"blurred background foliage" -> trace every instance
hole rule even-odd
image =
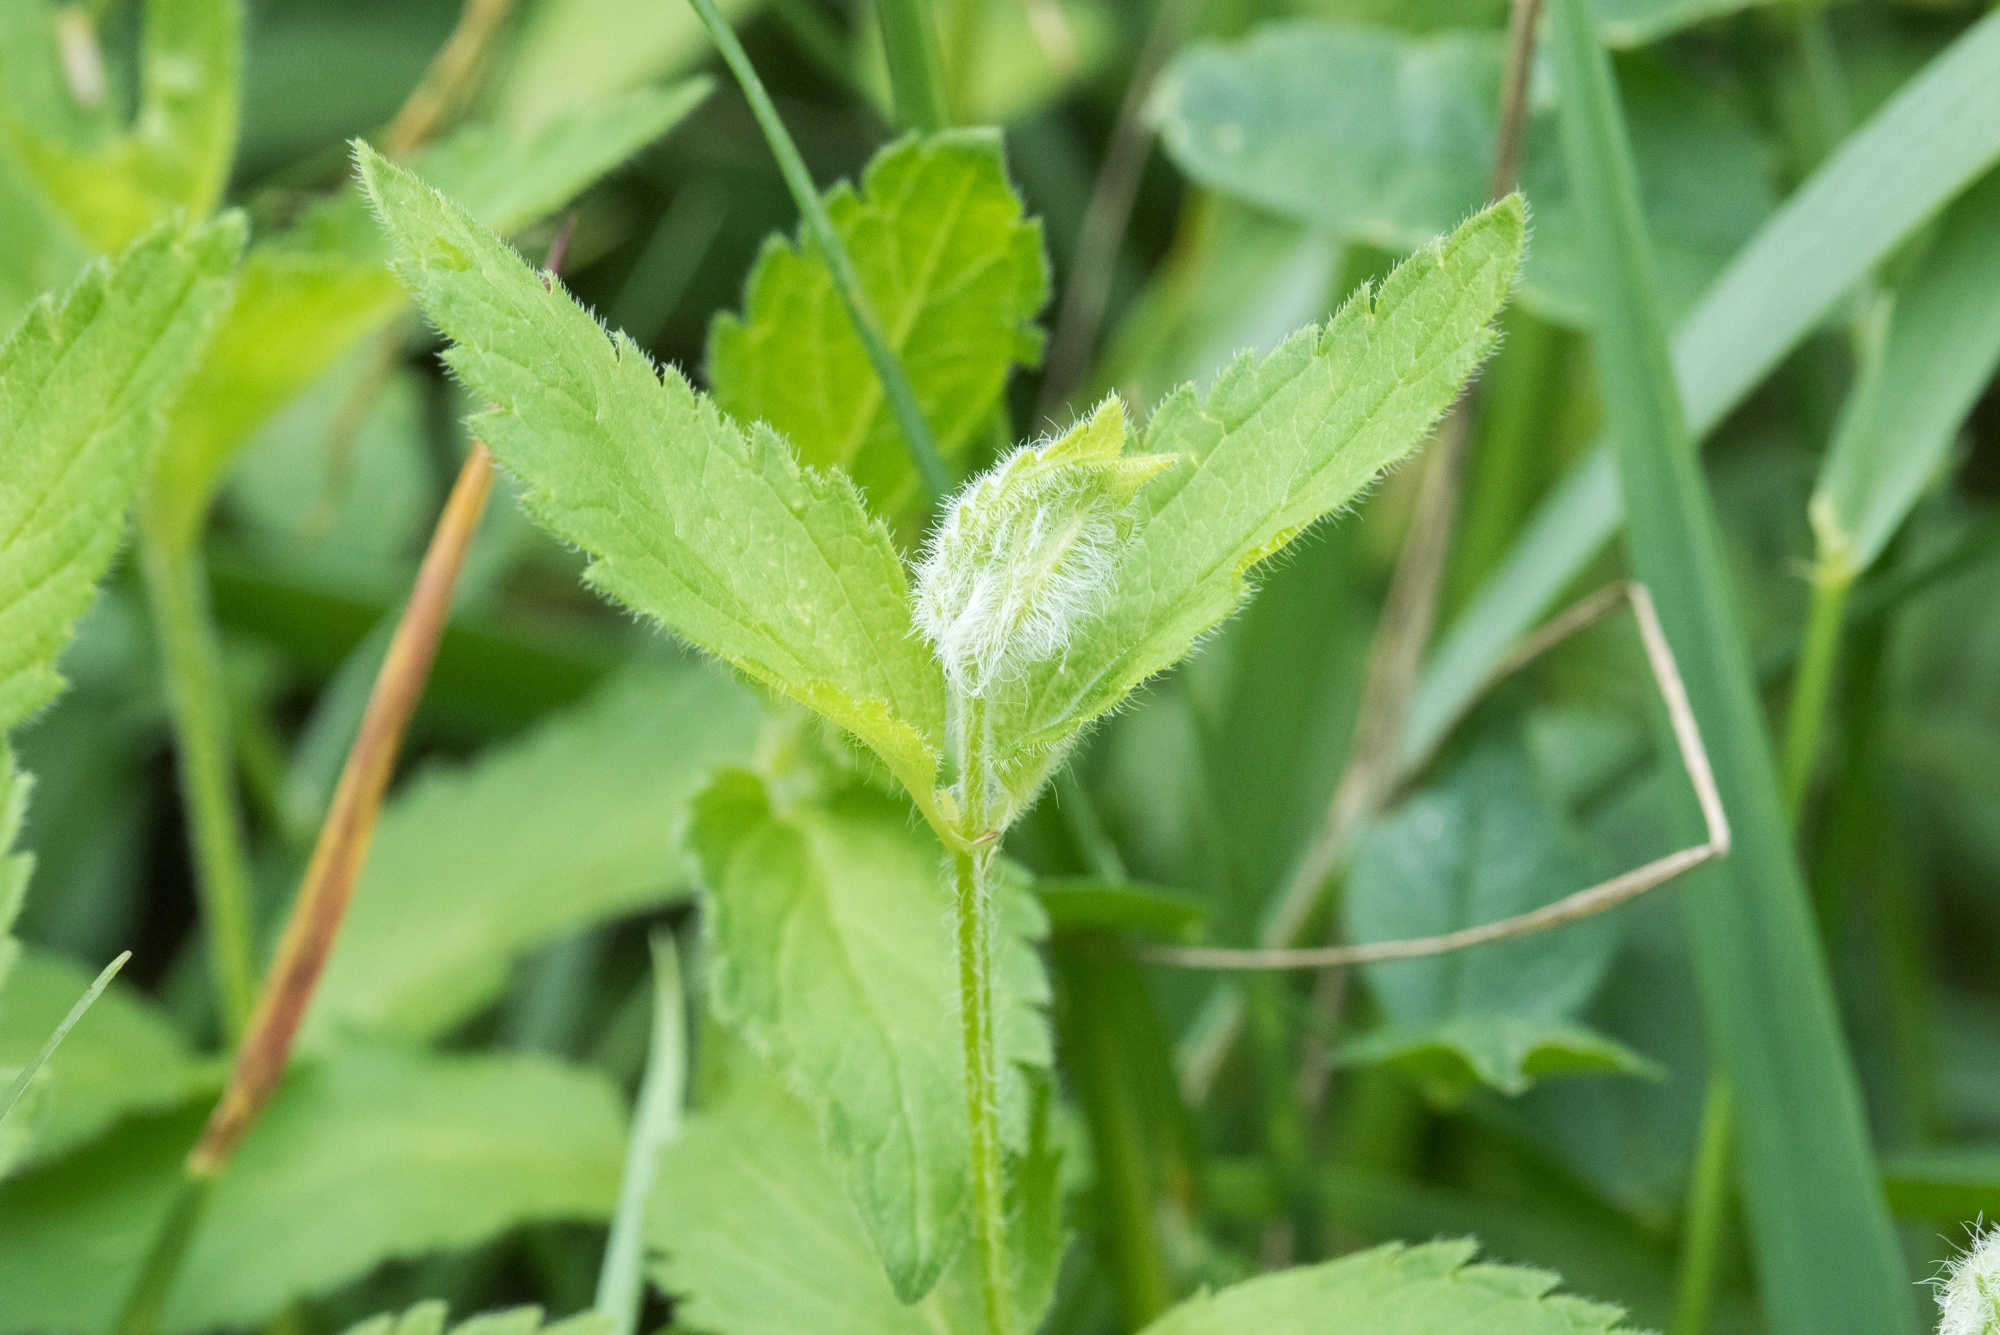
[[[679,830],[707,769],[797,742],[739,685],[695,664],[582,589],[580,564],[504,500],[487,513],[391,805],[306,1042],[315,1057],[246,1151],[244,1200],[218,1203],[171,1326],[316,1331],[408,1301],[587,1303],[616,1186],[623,1103],[646,1052],[648,926],[694,914]],[[1477,1233],[1497,1257],[1559,1269],[1570,1285],[1664,1327],[1710,1060],[1684,925],[1670,889],[1584,928],[1450,962],[1384,966],[1342,993],[1307,975],[1244,979],[1247,1042],[1214,1044],[1215,978],[1147,966],[1086,913],[1051,941],[1078,1248],[1050,1329],[1125,1330],[1193,1287],[1383,1239]],[[1503,0],[936,0],[950,116],[1005,127],[1008,164],[1054,266],[1048,358],[1011,382],[1005,439],[1048,431],[1109,389],[1139,408],[1310,321],[1479,202],[1490,166],[1507,11]],[[1999,1209],[2000,914],[2000,405],[1988,357],[1875,570],[1860,583],[1799,836],[1826,950],[1913,1274],[1924,1274],[1963,1221]],[[156,638],[130,559],[102,593],[64,663],[72,691],[18,740],[38,783],[25,837],[39,864],[18,932],[28,946],[0,1019],[0,1062],[25,1059],[100,961],[130,946],[135,962],[59,1055],[26,1167],[0,1191],[0,1332],[93,1326],[107,1303],[62,1294],[136,1254],[172,1166],[222,1073]],[[217,626],[260,942],[282,921],[397,611],[460,455],[467,404],[407,310],[361,338],[254,428],[198,537]],[[1353,737],[1368,646],[1414,498],[1413,468],[1267,572],[1261,596],[1184,667],[1103,726],[1009,849],[1042,875],[1126,875],[1167,888],[1166,933],[1246,944],[1325,813]],[[1598,0],[1630,120],[1666,319],[1677,324],[1786,197],[1983,11],[1968,0]],[[1355,937],[1402,935],[1498,916],[1671,849],[1663,767],[1646,730],[1649,686],[1629,628],[1616,620],[1575,640],[1483,702],[1350,868],[1339,919]],[[564,277],[584,303],[699,381],[710,324],[794,209],[742,97],[723,79],[669,131],[576,195]],[[1584,324],[1588,279],[1556,141],[1554,80],[1538,66],[1524,177],[1536,224],[1524,283],[1480,388],[1466,498],[1444,578],[1443,625],[1466,608],[1603,422]],[[1777,732],[1813,601],[1811,498],[1892,290],[1942,242],[1922,226],[1710,434],[1705,460],[1737,601]],[[261,0],[248,7],[240,137],[226,192],[267,234],[347,177],[350,138],[383,133],[475,0]],[[682,0],[530,0],[501,5],[458,119],[515,138],[715,65],[707,38]],[[865,0],[741,0],[725,5],[819,183],[851,178],[896,131],[876,22]],[[83,144],[131,104],[142,7],[134,0],[9,0],[0,27],[10,111],[54,98]],[[1435,904],[1408,867],[1454,822],[1510,832],[1506,849],[1463,849],[1468,903]],[[98,35],[106,88],[87,116],[45,41],[66,22]],[[1763,1330],[1742,1231],[1730,1226],[1713,1329]],[[0,318],[75,271],[83,244],[19,247],[43,267],[0,280]],[[1130,223],[1091,219],[1104,176],[1130,177]],[[1579,593],[1626,572],[1615,550],[1565,584]],[[515,236],[536,257],[556,233],[546,205]]]

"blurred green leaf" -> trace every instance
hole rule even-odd
[[[710,43],[691,7],[683,3],[632,5],[623,0],[538,0],[527,8],[508,64],[495,80],[493,119],[515,132],[532,132],[605,99],[614,98],[662,78],[683,76],[709,59]],[[719,9],[733,22],[745,22],[760,9],[759,0],[719,0]]]
[[[1911,1151],[1885,1156],[1881,1166],[1888,1203],[1898,1216],[1952,1225],[1973,1222],[2000,1215],[2000,1148],[1989,1145],[1956,1145]]]
[[[2000,173],[1994,173],[1946,212],[1939,234],[1913,274],[1894,291],[1880,345],[1856,384],[1822,465],[1810,510],[1822,557],[1851,577],[1871,568],[1941,466],[1963,420],[1988,385],[2000,355],[2000,225]]]
[[[1505,44],[1498,35],[1458,31],[1422,38],[1386,29],[1300,21],[1269,25],[1237,45],[1200,44],[1181,55],[1164,77],[1151,111],[1171,154],[1192,178],[1349,240],[1403,253],[1450,229],[1486,200],[1495,136]],[[1651,225],[1659,241],[1664,301],[1671,312],[1686,309],[1772,209],[1760,140],[1726,103],[1660,64],[1636,69],[1625,90]],[[1555,111],[1548,107],[1532,123],[1522,183],[1531,211],[1535,237],[1523,267],[1521,301],[1547,316],[1577,323],[1587,318],[1587,291],[1575,213],[1555,142]]]
[[[1520,743],[1489,741],[1456,766],[1446,779],[1418,792],[1370,829],[1355,855],[1342,905],[1348,939],[1367,942],[1434,936],[1497,921],[1547,905],[1601,879],[1580,834]],[[1604,976],[1618,941],[1616,920],[1603,915],[1542,933],[1429,958],[1368,964],[1363,971],[1387,1025],[1342,1048],[1345,1060],[1401,1060],[1431,1075],[1470,1074],[1508,1093],[1523,1092],[1537,1075],[1570,1070],[1637,1070],[1645,1064],[1611,1040],[1592,1034],[1574,1019]]]
[[[1871,268],[2000,157],[2000,12],[1976,23],[1905,85],[1805,183],[1743,249],[1674,333],[1671,364],[1686,422],[1698,438],[1713,430]],[[1443,636],[1421,678],[1400,753],[1406,761],[1426,753],[1479,690],[1521,634],[1547,611],[1621,525],[1624,510],[1609,446],[1599,446],[1572,468],[1532,516],[1500,566]]]
[[[346,189],[309,210],[294,228],[261,240],[247,256],[234,304],[174,418],[148,505],[149,518],[174,545],[194,542],[218,482],[252,432],[403,306],[404,295],[384,262],[389,256],[359,190]],[[684,117],[707,94],[707,80],[694,80],[671,88],[643,91],[566,116],[531,133],[510,134],[485,126],[471,126],[418,153],[414,159],[489,226],[509,232],[554,211]]]
[[[1181,455],[1183,461],[1141,492],[1137,535],[1117,558],[1103,610],[1084,637],[1060,656],[993,687],[988,727],[1013,747],[993,760],[997,779],[1021,806],[1064,758],[1080,729],[1120,703],[1145,679],[1175,663],[1245,600],[1250,572],[1416,447],[1493,344],[1491,322],[1510,291],[1524,238],[1523,208],[1517,198],[1492,207],[1404,263],[1376,292],[1357,293],[1328,324],[1300,331],[1262,361],[1247,355],[1230,364],[1203,397],[1185,387],[1158,407],[1139,447],[1148,453]]]
[[[1604,40],[1613,47],[1633,47],[1656,41],[1695,24],[1723,17],[1774,2],[1770,0],[1592,0]]]
[[[662,377],[630,339],[606,332],[560,288],[550,288],[493,235],[435,191],[364,149],[361,168],[419,302],[455,344],[445,358],[466,383],[500,406],[473,421],[502,463],[528,484],[526,506],[548,529],[596,556],[586,578],[605,594],[654,617],[760,682],[818,711],[872,747],[921,804],[929,801],[944,742],[943,674],[911,629],[905,572],[892,540],[845,475],[804,470],[768,427],[744,433],[670,367]]]
[[[1169,938],[1186,938],[1198,930],[1207,916],[1207,906],[1202,899],[1178,890],[1126,881],[1111,881],[1089,876],[1038,878],[1033,886],[1054,931],[1095,928],[1133,931]]]
[[[820,1335],[981,1335],[985,1330],[974,1258],[965,1247],[937,1286],[913,1305],[904,1304],[892,1289],[831,1166],[824,1161],[811,1114],[773,1075],[740,1050],[731,1050],[722,1093],[691,1117],[680,1141],[664,1150],[650,1217],[654,1283],[674,1297],[677,1319],[716,1335],[780,1335],[805,1330]],[[1043,1148],[1034,1159],[1014,1161],[1011,1242],[1014,1247],[1019,1330],[1035,1330],[1047,1305],[1060,1232],[1060,1201],[1053,1190],[1053,1159]]]
[[[691,803],[714,767],[748,760],[763,717],[755,696],[717,673],[690,664],[677,671],[633,670],[603,687],[588,702],[546,720],[525,736],[463,767],[434,769],[417,777],[387,805],[307,1025],[315,1042],[349,1030],[424,1039],[443,1033],[501,994],[513,961],[532,948],[604,919],[658,905],[689,885],[693,873],[679,850]]]
[[[912,1303],[930,1291],[960,1248],[970,1221],[970,1162],[962,1037],[942,847],[927,832],[913,828],[906,806],[863,789],[818,804],[795,802],[778,807],[756,776],[740,771],[723,773],[698,802],[693,837],[713,906],[715,1012],[772,1065],[814,1112],[834,1168],[900,1299]],[[1053,1060],[1044,1015],[1049,990],[1029,938],[1045,934],[1038,905],[1018,888],[1009,886],[1001,910],[1006,926],[995,951],[1002,1141],[1017,1151],[1028,1138],[1028,1093],[1022,1066],[1045,1067]]]
[[[86,246],[65,221],[58,217],[5,152],[0,150],[0,236],[7,237],[7,244],[0,248],[0,326],[11,327],[37,296],[67,287],[90,256]]]
[[[826,207],[890,349],[900,358],[943,458],[957,466],[990,424],[1013,365],[1039,362],[1043,335],[1032,321],[1047,299],[1049,278],[1039,223],[1024,220],[996,132],[972,130],[902,138],[871,158],[858,192],[843,182],[825,193]],[[743,316],[721,313],[710,328],[706,372],[716,403],[745,426],[764,421],[784,436],[807,467],[848,471],[878,514],[903,517],[924,498],[906,443],[816,243],[773,237],[747,279]]]
[[[149,1001],[127,987],[115,984],[85,1014],[47,1063],[49,1084],[30,1148],[29,1162],[51,1160],[94,1138],[123,1117],[183,1105],[193,1097],[219,1089],[223,1069],[213,1061],[197,1057],[174,1024]],[[30,948],[22,953],[0,1008],[0,1067],[16,1066],[30,1059],[92,981],[92,972],[58,955]]]
[[[546,1325],[539,1307],[518,1307],[471,1317],[449,1326],[449,1335],[611,1335],[612,1323],[600,1314],[588,1312]],[[385,1314],[351,1325],[343,1335],[445,1335],[447,1308],[443,1302],[433,1301],[417,1305],[400,1314]]]
[[[0,136],[47,197],[89,243],[99,251],[117,251],[155,224],[178,212],[195,219],[209,215],[221,200],[234,155],[237,127],[243,17],[240,0],[146,0],[139,54],[139,98],[132,122],[96,142],[80,143],[46,115],[53,99],[15,92],[18,84],[53,84],[58,63],[57,8],[46,4],[19,4],[0,41]],[[39,72],[19,68],[31,62],[45,65]]]
[[[1392,1244],[1330,1262],[1270,1274],[1188,1300],[1145,1329],[1144,1335],[1235,1335],[1252,1330],[1264,1335],[1299,1335],[1328,1330],[1366,1331],[1370,1335],[1455,1335],[1476,1330],[1484,1335],[1615,1335],[1626,1331],[1621,1310],[1553,1292],[1560,1279],[1549,1272],[1473,1262],[1478,1245],[1471,1241],[1440,1241],[1412,1247]]]
[[[214,1189],[165,1318],[165,1335],[259,1324],[299,1296],[323,1293],[368,1273],[385,1260],[471,1246],[526,1220],[607,1219],[616,1194],[625,1130],[619,1095],[604,1078],[533,1057],[441,1057],[387,1049],[350,1049],[295,1068]],[[0,1329],[12,1332],[107,1328],[183,1176],[181,1162],[206,1112],[198,1106],[180,1114],[130,1122],[85,1152],[0,1186]]]
[[[1555,0],[1553,47],[1566,90],[1564,142],[1572,173],[1584,190],[1597,309],[1593,339],[1608,424],[1616,444],[1634,574],[1650,587],[1703,736],[1735,842],[1726,862],[1690,873],[1683,887],[1705,1008],[1721,1065],[1736,1093],[1740,1175],[1766,1315],[1779,1335],[1890,1335],[1915,1329],[1905,1269],[1872,1165],[1866,1125],[1779,792],[1762,713],[1722,565],[1723,549],[1652,291],[1648,243],[1607,57],[1584,13],[1585,0]],[[1675,812],[1684,835],[1702,828],[1684,796]]]

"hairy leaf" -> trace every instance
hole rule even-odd
[[[54,6],[11,4],[12,15],[0,32],[0,135],[44,193],[88,242],[101,251],[115,251],[173,213],[202,218],[216,207],[227,183],[236,143],[243,20],[241,0],[148,0],[141,28],[138,107],[129,126],[101,121],[83,135],[75,124],[57,124],[50,112],[59,108],[65,121],[75,118],[74,100],[37,97],[33,86],[58,80]],[[115,99],[104,99],[106,119]]]
[[[1269,25],[1241,44],[1193,46],[1171,68],[1153,108],[1171,154],[1194,179],[1348,239],[1400,251],[1449,229],[1486,199],[1496,130],[1505,51],[1501,35],[1457,30],[1427,37],[1331,21],[1294,21]],[[1668,310],[1685,311],[1773,208],[1761,141],[1723,101],[1659,67],[1635,71],[1626,91]],[[1558,150],[1554,108],[1546,108],[1532,123],[1521,183],[1536,222],[1534,245],[1522,269],[1522,300],[1546,315],[1576,324],[1588,319],[1588,295],[1575,207]]]
[[[497,406],[473,421],[502,463],[526,483],[525,504],[544,526],[595,557],[586,578],[607,595],[657,619],[754,678],[827,716],[876,750],[920,803],[929,801],[942,744],[944,695],[940,669],[911,631],[904,569],[886,528],[869,514],[850,478],[802,468],[768,427],[743,432],[671,368],[661,375],[631,341],[604,328],[456,205],[363,147],[360,170],[399,258],[398,269],[432,320],[455,342],[446,359],[471,389]]]
[[[1263,361],[1245,356],[1226,369],[1204,397],[1185,387],[1160,406],[1139,448],[1183,459],[1139,494],[1139,530],[1113,564],[1103,610],[1064,654],[995,688],[990,725],[995,738],[1022,738],[1023,745],[1001,756],[997,768],[1017,803],[1032,795],[1083,726],[1114,707],[1145,679],[1173,664],[1244,601],[1251,572],[1312,524],[1349,502],[1382,470],[1416,447],[1494,343],[1491,321],[1510,292],[1524,239],[1525,209],[1517,196],[1482,212],[1399,267],[1377,292],[1359,292],[1328,324],[1299,332]]]
[[[405,297],[386,265],[387,253],[359,192],[347,189],[312,210],[293,228],[260,241],[247,256],[236,299],[173,422],[153,492],[148,498],[149,516],[174,543],[191,543],[200,531],[213,490],[237,451],[255,429],[403,306]],[[503,232],[516,229],[554,211],[684,117],[707,93],[707,80],[695,80],[667,89],[650,89],[568,115],[530,134],[512,136],[484,126],[471,126],[415,155],[420,169],[449,189],[479,220]]]
[[[733,1050],[720,1096],[690,1119],[679,1142],[664,1149],[649,1218],[653,1281],[676,1299],[677,1317],[693,1329],[729,1335],[978,1335],[985,1330],[973,1250],[963,1247],[939,1284],[914,1304],[905,1304],[890,1286],[821,1147],[809,1111],[748,1054]],[[1054,1188],[1056,1160],[1039,1134],[1028,1157],[1013,1161],[1009,1207],[1020,1331],[1034,1331],[1048,1305],[1055,1263],[1061,1255],[1060,1202]]]
[[[694,838],[712,899],[716,957],[712,977],[717,1012],[796,1089],[818,1118],[829,1158],[899,1296],[910,1302],[930,1291],[958,1249],[969,1223],[970,1157],[956,964],[940,845],[913,825],[903,804],[866,790],[850,791],[820,805],[802,801],[779,807],[757,777],[740,771],[725,774],[698,802]],[[1003,1141],[1017,1150],[1025,1143],[1029,1118],[1023,1065],[1046,1067],[1052,1056],[1042,1009],[1049,994],[1035,954],[1022,932],[1041,933],[1040,907],[1019,887],[1007,883],[997,955],[997,1036],[1001,1054]]]
[[[228,272],[242,243],[241,221],[233,217],[195,228],[161,227],[136,243],[115,262],[99,261],[64,298],[40,300],[0,347],[0,733],[13,728],[53,698],[62,685],[54,661],[121,541],[125,512],[138,491],[162,434],[164,410],[187,379],[227,298]]]
[[[1352,1331],[1378,1335],[1615,1335],[1627,1331],[1619,1309],[1552,1292],[1560,1279],[1549,1272],[1473,1262],[1478,1245],[1471,1241],[1440,1241],[1417,1246],[1391,1244],[1324,1264],[1281,1271],[1191,1299],[1145,1328],[1145,1335],[1316,1335],[1325,1331]]]
[[[591,1311],[551,1324],[544,1324],[541,1308],[527,1306],[478,1315],[449,1326],[449,1335],[611,1335],[614,1326],[610,1319]],[[400,1314],[385,1314],[351,1325],[343,1335],[446,1335],[447,1306],[439,1300],[419,1304]]]
[[[44,1067],[48,1083],[29,1153],[31,1161],[53,1159],[98,1135],[120,1119],[137,1113],[180,1107],[191,1098],[218,1088],[223,1071],[215,1062],[198,1057],[178,1029],[149,999],[121,984],[113,984],[75,1026]],[[92,981],[93,973],[61,956],[31,947],[22,953],[0,1005],[0,1068],[18,1066],[32,1058]]]
[[[638,669],[604,686],[592,699],[466,767],[434,770],[419,777],[387,806],[308,1024],[318,1039],[347,1029],[425,1039],[440,1034],[500,994],[515,956],[591,923],[658,904],[693,880],[679,849],[691,802],[715,766],[748,761],[763,717],[755,696],[716,672],[690,664],[676,671]]]
[[[364,1275],[387,1259],[473,1245],[526,1220],[607,1219],[615,1199],[625,1131],[618,1093],[599,1076],[530,1057],[446,1057],[386,1049],[349,1049],[294,1069],[214,1190],[166,1314],[165,1335],[260,1324],[298,1296],[323,1293]],[[182,1177],[181,1161],[207,1110],[197,1105],[175,1115],[130,1122],[97,1145],[54,1166],[18,1177],[0,1191],[0,1331],[108,1329]]]
[[[1008,179],[998,132],[959,129],[925,138],[908,136],[879,151],[866,167],[859,194],[843,182],[827,192],[826,209],[859,274],[863,291],[892,351],[899,356],[944,460],[958,461],[989,422],[1013,364],[1038,361],[1043,337],[1031,321],[1047,299],[1049,278],[1039,223],[1027,221]],[[747,282],[744,315],[719,314],[709,333],[706,374],[717,403],[741,423],[766,422],[788,439],[807,466],[846,469],[879,514],[898,517],[921,498],[920,482],[877,377],[813,240],[769,240]]]

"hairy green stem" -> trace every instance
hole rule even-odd
[[[1822,560],[1814,575],[1812,604],[1788,712],[1781,774],[1787,810],[1794,828],[1798,825],[1811,776],[1839,652],[1842,625],[1853,576],[1842,563]]]
[[[928,134],[944,128],[948,123],[941,68],[942,60],[936,33],[929,11],[929,0],[875,0],[898,125]]]
[[[776,160],[808,231],[823,255],[836,290],[877,375],[927,494],[934,502],[951,489],[949,476],[910,384],[897,357],[884,338],[852,262],[832,224],[808,170],[742,46],[712,0],[689,0],[740,86]]]
[[[207,940],[209,963],[226,1032],[232,1042],[241,1037],[254,1003],[257,983],[252,944],[248,859],[234,776],[228,707],[219,653],[208,609],[205,576],[198,551],[183,548],[142,525],[138,544],[165,675],[184,806],[195,857],[196,877]]]
[[[1675,1315],[1670,1335],[1703,1335],[1711,1310],[1731,1194],[1734,1147],[1732,1092],[1726,1076],[1717,1069],[1711,1076],[1703,1112],[1693,1176],[1690,1185],[1676,1285]]]
[[[988,1335],[1012,1335],[1014,1310],[1006,1234],[1005,1188],[998,1120],[997,1068],[993,1016],[991,873],[995,850],[989,845],[982,848],[961,848],[954,850],[954,898],[963,1050],[966,1062],[966,1096],[970,1140],[975,1246],[981,1285],[982,1306]]]

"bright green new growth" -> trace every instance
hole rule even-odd
[[[938,874],[943,851],[922,829],[912,829],[905,806],[865,790],[784,805],[751,773],[725,772],[698,803],[693,834],[711,896],[715,958],[712,985],[716,1014],[778,1072],[817,1116],[832,1165],[901,1300],[912,1303],[933,1288],[965,1237],[970,1200],[960,1005],[951,984],[952,936]],[[1005,883],[999,889],[995,973],[1001,1140],[1012,1151],[1026,1147],[1030,1117],[1024,1068],[1044,1069],[1053,1061],[1043,1014],[1050,992],[1031,942],[1047,931],[1038,905],[1026,891]]]
[[[1517,195],[1485,210],[1402,264],[1376,292],[1360,291],[1324,326],[1301,331],[1260,362],[1245,354],[1224,371],[1204,397],[1185,387],[1163,403],[1148,426],[1139,450],[1186,460],[1140,492],[1138,534],[1114,562],[1107,599],[1090,635],[1061,655],[994,689],[988,725],[999,746],[991,762],[1016,811],[1024,807],[1085,725],[1116,706],[1145,679],[1177,662],[1248,597],[1250,572],[1315,522],[1350,502],[1381,470],[1411,452],[1461,389],[1495,341],[1490,324],[1511,291],[1524,243],[1527,210]]]
[[[527,485],[525,504],[543,525],[595,557],[586,578],[601,591],[669,626],[754,679],[823,713],[875,749],[921,804],[928,801],[943,743],[943,676],[912,632],[904,566],[885,526],[869,514],[849,477],[801,468],[783,441],[767,427],[741,429],[670,368],[663,377],[627,337],[612,334],[457,206],[364,146],[358,152],[362,177],[398,256],[397,268],[431,318],[455,342],[446,359],[471,390],[496,405],[474,423],[501,462]]]
[[[1337,1331],[1369,1335],[1578,1335],[1630,1335],[1619,1309],[1552,1292],[1559,1278],[1545,1271],[1473,1262],[1478,1244],[1469,1241],[1440,1241],[1412,1247],[1391,1244],[1320,1265],[1283,1271],[1189,1300],[1146,1328],[1144,1335],[1308,1335]]]
[[[1134,496],[1144,483],[1177,462],[1172,456],[1122,454],[1126,436],[1123,404],[1114,397],[1053,444],[1022,446],[951,499],[917,569],[916,620],[955,690],[972,696],[1058,655],[1081,636],[1103,600],[1120,546],[1132,536]]]
[[[135,244],[118,261],[93,264],[66,297],[38,302],[0,348],[0,732],[15,727],[52,699],[62,687],[54,662],[120,542],[126,512],[143,483],[164,429],[163,411],[193,368],[229,292],[228,275],[243,241],[242,221],[234,216],[194,229],[163,225]]]
[[[827,213],[850,255],[889,348],[899,357],[944,461],[958,461],[990,423],[1012,366],[1039,361],[1043,338],[1031,321],[1047,299],[1049,279],[1039,221],[1028,221],[1007,176],[999,135],[989,130],[962,130],[899,140],[874,156],[863,175],[859,194],[843,182],[825,193]],[[766,422],[787,439],[807,466],[843,469],[853,477],[877,514],[902,520],[921,498],[920,483],[892,411],[815,242],[804,234],[796,244],[775,236],[767,242],[746,286],[745,315],[719,314],[709,332],[706,374],[717,403],[740,423]]]

